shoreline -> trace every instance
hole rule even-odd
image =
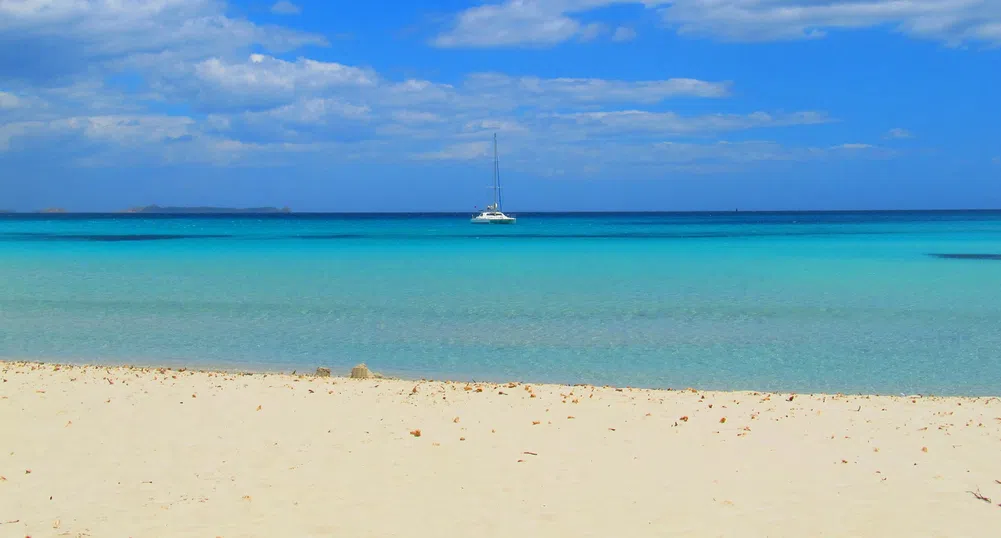
[[[519,383],[481,383],[328,377],[312,375],[0,361],[0,421],[8,432],[0,440],[0,536],[418,536],[622,536],[975,536],[1001,522],[1001,399],[996,397],[884,396],[669,390]]]
[[[700,392],[747,394],[779,394],[792,395],[919,398],[955,398],[975,400],[1001,399],[1001,394],[959,394],[867,392],[850,392],[795,390],[775,390],[756,388],[705,388],[697,386],[672,387],[643,386],[578,382],[555,382],[547,380],[474,378],[451,377],[447,374],[440,376],[420,376],[392,371],[386,374],[380,369],[372,372],[379,374],[379,379],[409,382],[474,383],[478,384],[501,385],[512,383],[540,386],[618,388],[642,391],[674,392],[696,390]],[[0,357],[0,370],[7,365],[34,365],[42,367],[56,366],[62,368],[99,368],[133,369],[141,371],[158,370],[162,369],[183,372],[194,372],[208,374],[267,375],[284,375],[303,378],[315,377],[316,368],[330,368],[332,379],[350,379],[351,366],[337,368],[320,364],[301,371],[296,367],[277,365],[272,369],[263,364],[250,364],[244,367],[229,367],[221,363],[189,366],[193,361],[184,359],[161,361],[152,360],[148,362],[124,361],[92,362],[61,359],[43,360],[32,358],[21,359]]]

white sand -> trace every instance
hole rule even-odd
[[[1001,525],[1001,399],[819,396],[716,392],[621,390],[586,387],[480,385],[482,393],[449,383],[183,372],[162,370],[0,363],[0,537],[49,536],[134,537],[196,536],[201,537],[441,537],[852,536],[923,536],[976,537],[997,535]],[[979,501],[969,492],[978,490],[992,502]]]

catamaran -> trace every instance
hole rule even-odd
[[[493,146],[494,152],[493,185],[494,196],[493,197],[493,204],[489,205],[480,213],[472,217],[471,222],[481,224],[512,224],[516,222],[515,218],[504,214],[501,209],[501,205],[499,163],[497,151],[497,135],[494,134]]]

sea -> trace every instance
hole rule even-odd
[[[0,214],[0,358],[83,363],[179,366],[233,370],[310,372],[322,365],[342,374],[360,362],[385,375],[434,379],[576,383],[638,387],[879,394],[1001,395],[1001,212],[670,213],[518,214],[517,225],[473,225],[466,214],[90,215]]]

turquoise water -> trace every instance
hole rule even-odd
[[[1001,213],[941,213],[520,215],[516,226],[469,225],[468,215],[189,217],[0,215],[0,357],[84,362],[199,365],[230,368],[308,370],[324,364],[343,371],[361,361],[386,374],[457,379],[553,381],[656,387],[888,393],[1001,394],[1001,258],[1001,220]]]

